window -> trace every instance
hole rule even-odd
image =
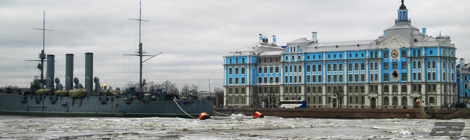
[[[245,77],[242,77],[241,80],[241,84],[245,84]]]
[[[339,64],[339,71],[343,71],[343,64]]]
[[[337,64],[333,64],[333,71],[337,71]]]
[[[229,75],[230,75],[234,72],[232,72],[232,68],[229,68],[228,73],[229,71]]]
[[[312,76],[313,82],[314,82],[318,81],[316,79],[316,75],[314,75]]]
[[[435,102],[435,98],[433,97],[429,97],[429,103],[434,104]]]
[[[407,56],[406,52],[408,51],[405,50],[401,50],[401,57],[404,58]]]
[[[427,61],[427,68],[431,68],[431,61]]]
[[[383,90],[385,92],[389,92],[389,86],[388,85],[384,85]]]
[[[294,76],[294,82],[297,82],[297,76]]]
[[[292,83],[292,76],[289,76],[289,82]]]
[[[343,75],[339,75],[339,82],[343,82]]]
[[[322,82],[322,75],[318,75],[318,82]]]
[[[348,67],[349,71],[352,71],[353,70],[351,62],[350,64],[349,62]]]
[[[229,78],[229,84],[233,84],[233,79],[231,78]]]
[[[402,77],[401,75],[402,81],[406,81],[407,79],[407,73],[402,73]]]
[[[284,71],[287,72],[288,72],[288,66],[285,66]]]
[[[406,69],[407,67],[407,63],[405,62],[401,62],[401,67],[402,69]]]
[[[370,81],[374,81],[374,78],[373,80],[374,76],[373,78],[374,74],[370,74]]]
[[[241,70],[241,74],[245,74],[245,69],[247,68],[242,67]]]
[[[258,83],[262,83],[262,77],[259,77],[258,79]]]
[[[375,70],[379,69],[378,68],[378,63],[374,63],[375,67]]]
[[[327,78],[328,82],[331,82],[331,75],[328,75]]]
[[[370,52],[370,54],[369,58],[373,58],[373,52]]]
[[[389,69],[389,62],[384,62],[383,66],[385,70],[386,69]]]
[[[359,68],[358,63],[355,63],[354,66],[355,68],[353,69],[358,70]]]
[[[348,81],[352,82],[353,81],[353,77],[352,74],[349,74],[348,79]]]
[[[416,61],[413,61],[413,69],[414,69],[418,68],[416,66]]]
[[[279,67],[275,67],[275,72],[278,73],[279,73]]]
[[[421,56],[421,51],[419,50],[417,50],[417,56]]]
[[[365,80],[365,74],[361,74],[361,81],[364,82]]]
[[[268,81],[267,77],[264,77],[264,81],[262,82],[267,83]]]
[[[361,63],[361,70],[365,70],[365,63]]]
[[[300,68],[298,68],[300,73],[301,71],[302,73],[302,66],[301,65],[297,66]]]
[[[375,63],[370,63],[369,67],[370,65],[371,68],[369,69],[374,70],[374,66],[373,68],[374,64]]]
[[[236,64],[238,64],[238,59],[236,59]]]
[[[419,70],[421,67],[421,62],[419,61],[417,61],[418,67]]]
[[[310,67],[312,66],[308,65],[307,66],[307,70],[305,71],[310,72]]]
[[[432,68],[436,68],[436,61],[432,61]]]
[[[354,81],[358,82],[359,80],[359,76],[360,75],[356,74],[354,76]]]
[[[312,71],[315,72],[316,72],[316,65],[312,65]]]
[[[288,60],[288,56],[285,56],[285,60]]]
[[[273,83],[274,82],[273,77],[270,77],[269,83]]]
[[[383,51],[383,58],[389,58],[389,56],[388,51]]]
[[[331,64],[327,64],[327,71],[331,71]]]
[[[402,85],[401,92],[407,92],[407,86],[406,85]],[[403,102],[402,101],[402,103],[403,103]]]
[[[431,80],[431,73],[429,71],[427,74],[427,80]]]
[[[279,83],[279,77],[276,77],[275,80],[276,83]]]
[[[292,72],[292,66],[289,66],[289,72]]]
[[[269,72],[269,73],[273,73],[274,71],[273,72],[273,67],[270,67]]]
[[[389,74],[387,73],[385,73],[383,78],[385,82],[386,81],[389,81]]]
[[[320,63],[318,66],[318,71],[322,71],[322,65]]]
[[[432,79],[435,80],[436,80],[436,73],[434,71],[432,74]]]
[[[268,70],[267,67],[264,67],[264,73],[268,73],[267,70]]]
[[[300,75],[299,78],[299,82],[302,82],[302,79]]]
[[[235,74],[239,74],[239,68],[235,68]]]
[[[444,70],[446,68],[446,64],[444,60],[443,65],[442,63]]]
[[[307,76],[306,82],[310,82],[311,81],[310,78],[312,76],[308,75]]]
[[[421,76],[422,77],[420,72],[419,74],[418,72],[418,80],[421,80]]]
[[[398,69],[398,62],[392,62],[392,68],[394,69]]]

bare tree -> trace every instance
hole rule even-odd
[[[194,85],[191,85],[190,90],[190,92],[196,95],[198,94],[198,86]]]
[[[183,96],[185,96],[189,93],[187,92],[190,92],[190,86],[187,84],[186,84],[182,87],[181,92]]]

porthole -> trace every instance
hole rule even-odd
[[[364,57],[364,53],[363,52],[361,56]]]
[[[358,56],[357,52],[355,55],[356,59]]]
[[[342,54],[340,54],[339,57],[342,58]]]
[[[431,56],[433,53],[433,51],[431,49],[430,52]]]
[[[336,54],[335,53],[333,58],[336,58]]]
[[[352,54],[349,54],[350,59],[352,56]]]
[[[328,58],[330,58],[330,55],[328,55]]]

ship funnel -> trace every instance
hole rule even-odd
[[[93,53],[88,52],[88,53],[85,54],[85,91],[86,89],[89,94],[92,92],[93,80],[92,82],[93,76]]]
[[[73,58],[74,60],[74,55],[72,54],[66,54],[66,62],[65,77],[66,75],[65,84],[65,90],[71,90],[73,86],[72,80],[73,78],[73,67],[74,63]]]
[[[53,82],[54,76],[54,62],[55,56],[53,55],[47,55],[47,71],[46,75],[47,73],[46,81],[47,79],[46,84],[46,89],[52,89],[54,86],[54,80]]]

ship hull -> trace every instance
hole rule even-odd
[[[79,117],[83,116],[106,117],[151,117],[155,116],[170,117],[190,117],[187,115],[196,116],[203,112],[212,114],[212,102],[205,100],[194,100],[190,101],[186,100],[172,101],[146,101],[136,100],[130,101],[121,96],[110,96],[106,97],[102,96],[89,96],[81,98],[71,98],[67,96],[52,96],[28,95],[30,96],[14,95],[0,95],[0,114],[13,115],[26,115],[49,116],[66,116]],[[185,114],[182,110],[186,112]]]

